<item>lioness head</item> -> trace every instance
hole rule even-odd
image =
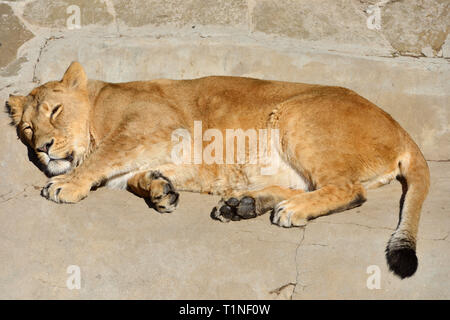
[[[17,128],[20,139],[34,151],[49,175],[59,175],[69,171],[80,163],[88,150],[90,141],[89,126],[89,118],[90,104],[87,89],[87,77],[81,65],[77,62],[73,62],[65,73],[61,81],[51,81],[34,89],[26,96],[18,96],[10,95],[9,99],[6,104],[13,123]]]

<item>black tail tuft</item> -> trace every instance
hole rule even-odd
[[[389,249],[389,245],[386,251],[386,257],[389,268],[392,272],[398,276],[403,279],[407,277],[411,277],[416,271],[418,266],[418,260],[414,249],[408,248]]]

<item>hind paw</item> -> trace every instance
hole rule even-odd
[[[248,219],[253,218],[257,216],[257,209],[256,202],[254,198],[249,196],[244,196],[241,198],[231,197],[226,200],[222,199],[217,206],[212,209],[211,216],[212,218],[224,222],[234,221],[238,221],[242,219]]]

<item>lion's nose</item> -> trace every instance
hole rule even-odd
[[[49,142],[45,143],[41,146],[37,148],[37,151],[47,153],[47,155],[50,148],[53,144],[54,143],[54,139],[53,139]]]

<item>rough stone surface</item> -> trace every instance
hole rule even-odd
[[[253,20],[254,30],[271,34],[275,34],[303,40],[307,40],[317,42],[330,42],[336,45],[337,43],[377,47],[389,47],[389,43],[382,37],[378,31],[369,29],[366,24],[367,17],[362,10],[364,7],[359,8],[357,5],[359,1],[337,0],[338,1],[320,0],[316,1],[302,0],[264,0],[256,2],[253,12]]]
[[[307,0],[165,1],[80,0],[66,1],[27,0],[0,2],[0,102],[2,106],[9,94],[25,94],[39,84],[60,78],[71,61],[78,60],[83,64],[89,77],[113,82],[162,78],[184,79],[210,75],[231,75],[344,86],[353,89],[391,114],[412,136],[428,159],[431,169],[431,192],[424,206],[420,227],[418,247],[419,269],[413,278],[401,281],[388,272],[384,257],[385,244],[397,223],[400,189],[397,183],[368,193],[369,201],[359,208],[315,220],[302,229],[283,229],[270,224],[268,214],[257,219],[225,224],[211,220],[208,214],[218,199],[210,196],[183,193],[178,211],[163,216],[148,208],[142,200],[127,192],[99,189],[77,205],[57,205],[38,196],[47,178],[34,166],[5,113],[0,113],[0,252],[0,298],[173,298],[196,299],[234,298],[261,299],[347,298],[378,299],[395,298],[450,299],[448,274],[449,262],[450,124],[450,37],[448,33],[448,1]],[[81,290],[67,290],[68,265],[78,265],[81,269]],[[381,289],[368,290],[367,285],[367,267],[376,265],[381,269]],[[81,29],[67,30],[68,8],[72,4],[81,8]],[[380,6],[381,30],[367,28],[369,5]]]
[[[446,36],[448,37],[447,38],[442,47],[442,57],[449,58],[450,58],[450,34]]]
[[[13,13],[12,9],[8,4],[0,3],[0,68],[4,67],[16,58],[17,49],[24,43],[33,37],[33,35],[20,21]]]
[[[256,2],[252,18],[254,30],[304,40],[314,41],[317,46],[326,41],[330,45],[345,44],[353,46],[353,51],[362,50],[362,47],[369,47],[373,50],[384,50],[393,54],[420,56],[442,56],[441,48],[449,32],[450,24],[450,4],[447,0],[377,1],[355,0],[348,1],[344,0],[333,1],[325,0],[312,1],[304,0],[264,0]],[[369,17],[378,9],[380,20],[378,29],[370,29],[367,22]],[[376,9],[371,11],[371,7]]]
[[[356,297],[363,299],[448,299],[450,292],[447,283],[447,267],[450,262],[449,243],[450,219],[447,196],[450,185],[450,176],[447,172],[450,168],[450,163],[429,163],[431,170],[431,189],[429,197],[425,203],[422,212],[417,250],[419,265],[416,275],[403,281],[395,277],[388,271],[383,250],[397,223],[398,216],[397,209],[401,188],[400,184],[396,183],[368,192],[368,202],[359,208],[314,220],[305,229],[302,242],[297,251],[298,271],[298,285],[293,295],[294,299],[352,299]],[[380,289],[369,290],[366,285],[367,280],[372,273],[367,271],[368,266],[377,266],[381,272]]]
[[[179,27],[182,27],[187,25],[191,27],[197,24],[206,25],[231,25],[229,26],[244,25],[247,23],[247,2],[244,0],[185,0],[153,0],[149,1],[143,0],[134,0],[130,1],[124,0],[113,0],[118,19],[126,25],[132,27],[151,25],[158,26],[168,24],[173,24]]]
[[[23,16],[29,23],[43,27],[58,28],[68,28],[68,21],[73,22],[70,17],[74,15],[77,9],[70,6],[76,6],[79,8],[80,16],[80,25],[81,27],[94,24],[99,25],[105,25],[113,22],[113,17],[108,10],[107,4],[103,1],[99,0],[37,0],[27,4],[24,10]]]
[[[450,30],[450,2],[447,0],[412,0],[410,1],[391,1],[383,10],[382,18],[383,22],[382,26],[384,34],[391,44],[393,48],[401,54],[418,56],[423,55],[433,57],[443,53],[441,51],[443,45]]]

